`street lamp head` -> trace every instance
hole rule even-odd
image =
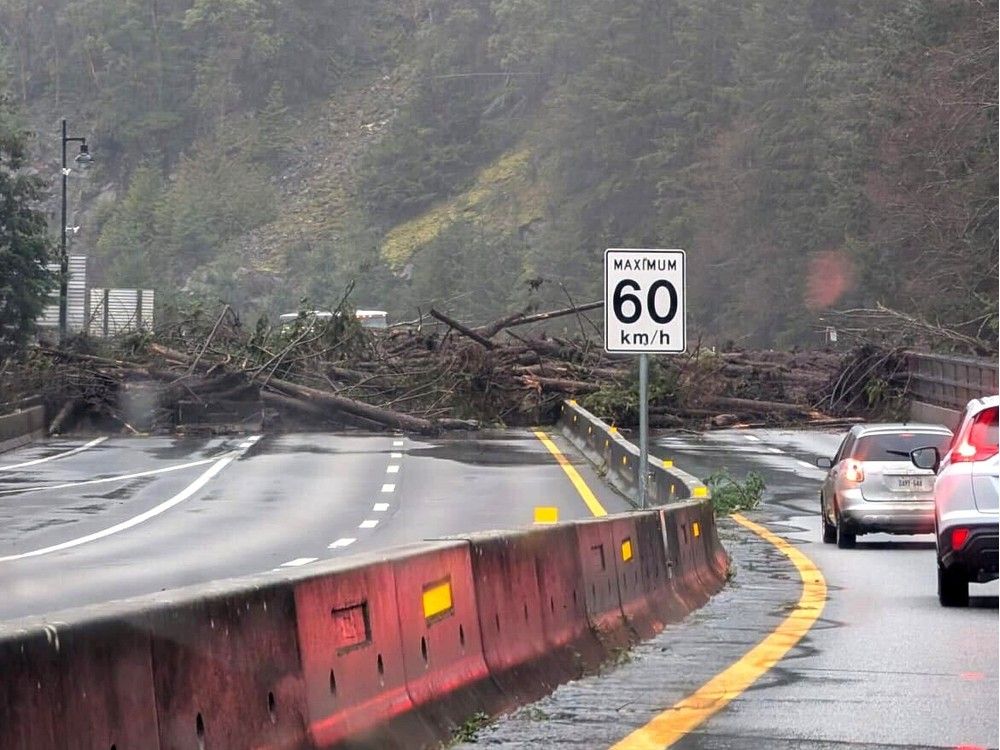
[[[93,160],[93,158],[89,151],[89,147],[84,141],[80,146],[80,153],[75,157],[75,161],[79,164],[81,168],[86,168]]]

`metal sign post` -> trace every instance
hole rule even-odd
[[[647,508],[648,463],[648,354],[653,353],[683,353],[686,347],[686,257],[683,250],[631,249],[608,249],[605,253],[605,350],[611,353],[639,353],[639,424],[640,460],[637,469],[637,506]]]
[[[639,505],[641,509],[647,509],[648,452],[648,354],[642,352],[639,356],[639,422],[640,440],[639,444],[640,456],[638,471]]]

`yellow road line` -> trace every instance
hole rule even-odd
[[[575,468],[550,438],[543,431],[534,431],[535,435],[555,458],[562,468],[591,512],[594,517],[606,516],[607,512],[587,485]]]
[[[772,544],[788,557],[798,570],[803,585],[801,595],[795,610],[771,633],[736,662],[710,680],[695,692],[656,717],[647,724],[613,746],[611,750],[664,750],[692,731],[741,694],[788,653],[806,634],[820,616],[825,605],[827,590],[825,579],[814,563],[793,545],[759,525],[735,513],[731,518]]]

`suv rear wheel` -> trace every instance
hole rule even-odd
[[[967,607],[969,602],[969,583],[963,572],[954,568],[946,569],[938,563],[938,595],[940,604],[945,607]]]
[[[837,535],[837,546],[841,549],[851,549],[855,547],[856,541],[856,534],[854,530],[846,527],[842,516],[838,512],[836,529]]]
[[[821,507],[821,515],[823,531],[823,543],[832,544],[837,541],[837,526],[828,522],[825,510]]]

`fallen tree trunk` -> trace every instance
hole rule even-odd
[[[812,411],[810,407],[802,405],[770,401],[718,396],[714,396],[702,399],[702,404],[722,407],[759,414],[774,412],[791,415],[806,416]]]
[[[551,320],[560,317],[603,307],[603,301],[598,301],[576,306],[530,315],[518,315],[508,316],[499,320],[476,329],[486,337],[493,337],[506,328]]]
[[[460,333],[486,348],[492,350],[495,345],[490,341],[471,329],[441,313],[432,308],[429,312],[429,314]]]
[[[428,434],[436,433],[435,425],[429,420],[385,409],[344,397],[279,379],[272,379],[269,385],[305,401],[325,406],[336,411],[359,416],[385,426]]]

